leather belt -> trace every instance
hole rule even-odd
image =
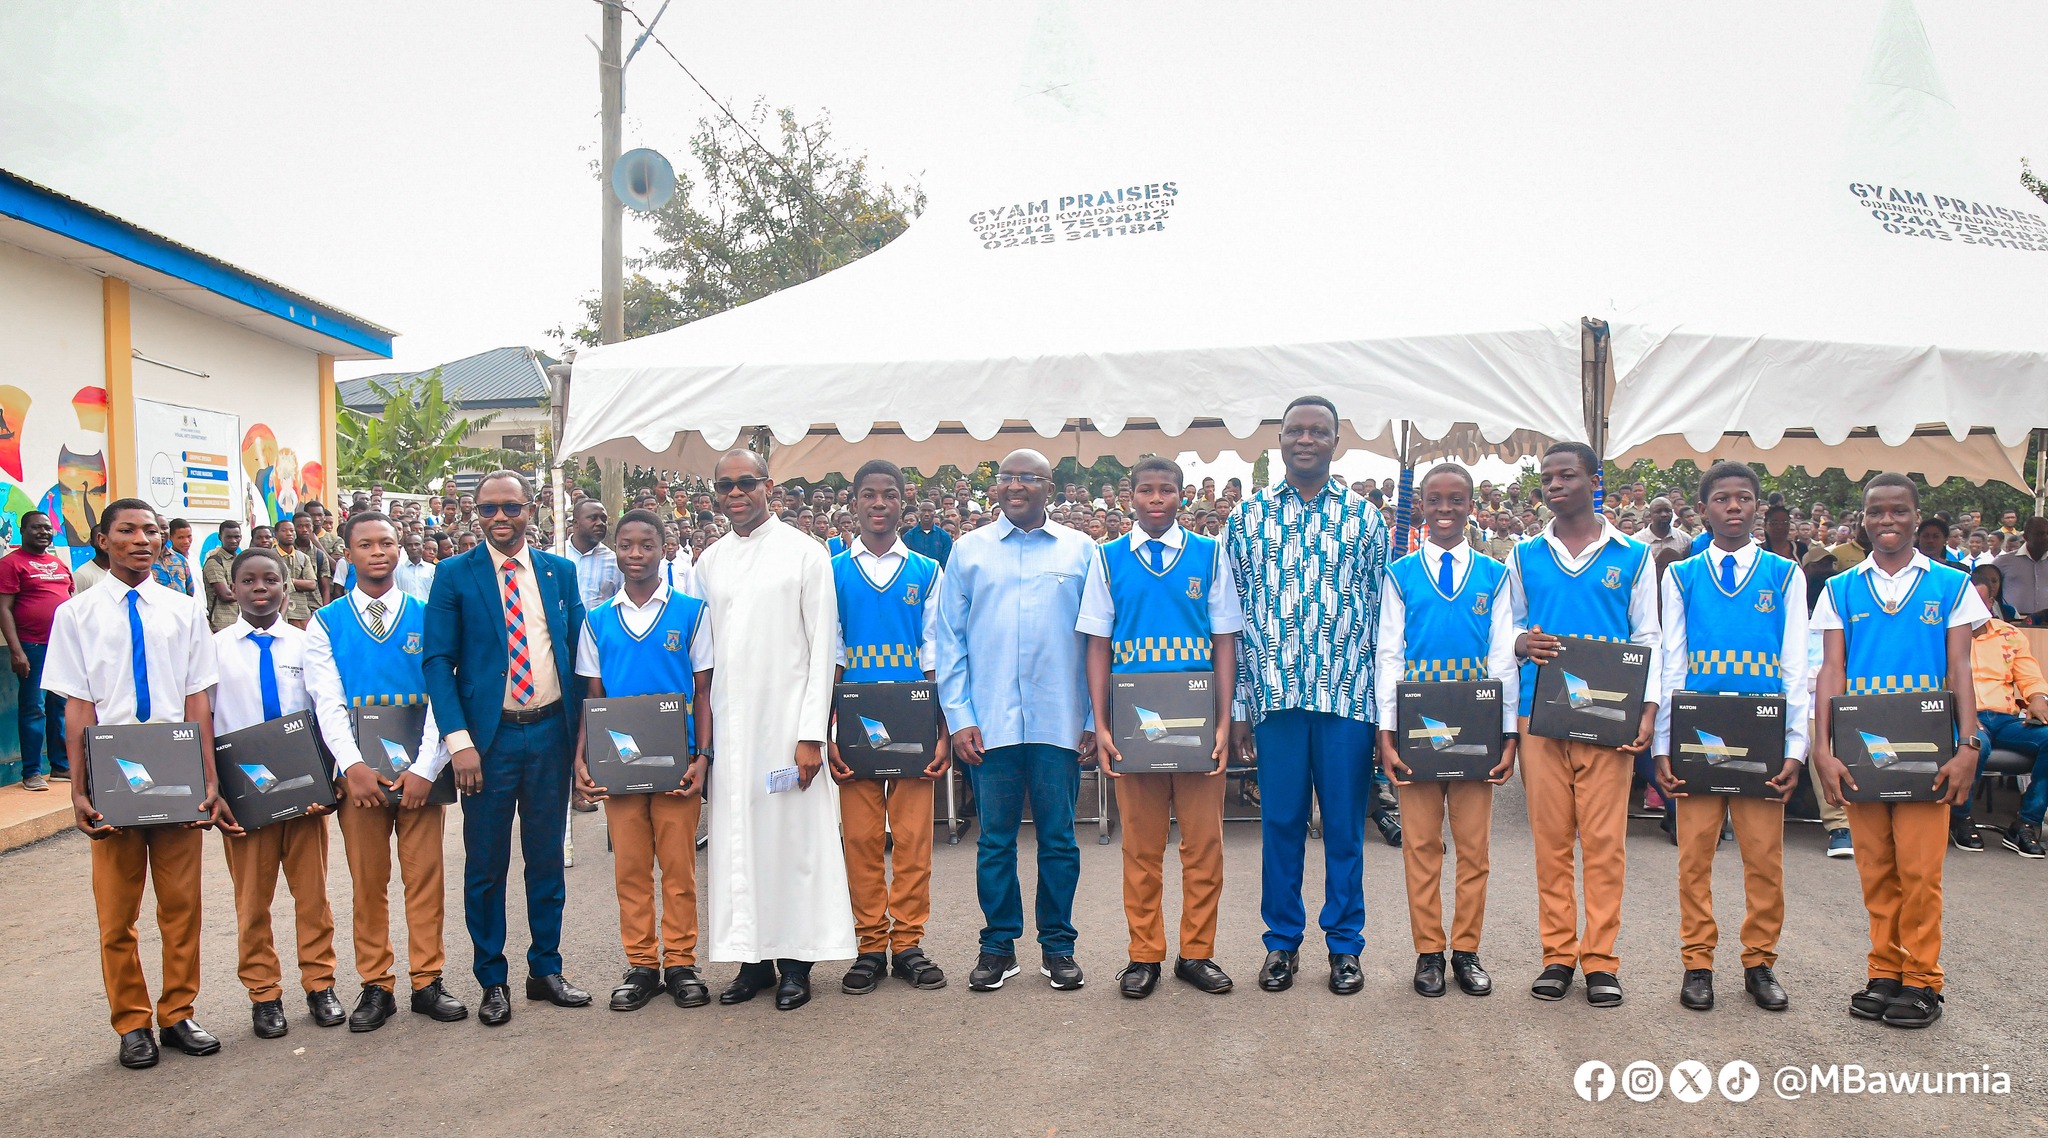
[[[517,725],[531,725],[562,714],[560,700],[540,707],[531,707],[513,710],[504,710],[501,715],[501,722]]]

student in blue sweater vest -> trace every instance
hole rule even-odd
[[[1180,823],[1183,896],[1176,977],[1211,995],[1230,991],[1233,982],[1213,959],[1223,872],[1222,823],[1238,633],[1244,626],[1233,576],[1221,562],[1219,541],[1184,531],[1175,520],[1183,494],[1183,473],[1174,461],[1156,456],[1141,459],[1132,472],[1132,493],[1138,524],[1129,534],[1100,545],[1090,563],[1075,629],[1088,636],[1087,672],[1095,722],[1106,726],[1111,720],[1111,675],[1120,673],[1213,672],[1216,734],[1211,770],[1200,773],[1116,773],[1111,765],[1121,757],[1107,727],[1097,729],[1098,768],[1114,782],[1123,822],[1124,899],[1130,937],[1129,964],[1119,975],[1120,992],[1130,999],[1149,997],[1156,985],[1166,949],[1163,916],[1163,859],[1172,819]]]
[[[1378,749],[1381,763],[1397,787],[1406,824],[1403,847],[1412,935],[1418,956],[1413,985],[1419,994],[1434,998],[1445,994],[1445,947],[1452,949],[1450,967],[1461,990],[1476,997],[1490,994],[1493,986],[1478,957],[1489,873],[1492,788],[1512,777],[1518,746],[1519,676],[1510,606],[1502,601],[1506,566],[1473,550],[1467,542],[1467,524],[1472,512],[1473,482],[1464,467],[1443,463],[1425,474],[1417,491],[1427,542],[1391,565],[1382,599],[1377,645]],[[1467,682],[1491,679],[1500,682],[1504,739],[1502,756],[1484,780],[1405,782],[1408,770],[1397,750],[1397,688],[1401,682]],[[1454,925],[1449,939],[1444,932],[1441,891],[1447,817],[1457,856]]]
[[[1659,706],[1655,749],[1658,785],[1675,806],[1683,976],[1679,1002],[1699,1012],[1713,1008],[1713,953],[1718,940],[1711,889],[1712,866],[1725,818],[1732,822],[1745,876],[1745,916],[1741,930],[1746,990],[1764,1010],[1785,1011],[1789,1001],[1774,972],[1785,907],[1783,872],[1784,803],[1797,787],[1807,749],[1808,686],[1804,576],[1795,562],[1764,550],[1750,537],[1762,490],[1756,472],[1745,464],[1725,461],[1712,466],[1701,479],[1698,506],[1713,535],[1709,548],[1669,567],[1662,586],[1662,688],[1668,696],[1679,691],[1782,696],[1785,701],[1785,760],[1768,782],[1780,795],[1774,799],[1689,792],[1673,774],[1670,699]]]
[[[929,917],[935,786],[950,770],[950,743],[942,711],[933,759],[918,779],[857,779],[840,757],[836,743],[828,740],[828,762],[839,789],[842,837],[859,954],[842,981],[842,991],[859,996],[876,990],[886,969],[920,990],[935,990],[947,984],[943,971],[925,956],[920,944]],[[832,559],[839,625],[839,682],[858,684],[912,682],[934,678],[937,593],[944,572],[934,559],[911,551],[899,536],[905,501],[905,477],[894,463],[871,459],[857,471],[853,486],[859,538]]]
[[[603,802],[612,845],[621,935],[628,966],[608,1005],[615,1011],[636,1011],[665,990],[680,1008],[707,1005],[710,996],[695,961],[698,932],[695,841],[710,758],[710,710],[706,699],[712,674],[713,640],[704,602],[667,585],[662,524],[652,510],[636,509],[623,514],[614,532],[616,558],[623,577],[622,589],[590,612],[580,634],[575,670],[585,679],[587,699],[676,694],[682,698],[694,753],[680,789],[665,793],[610,796],[591,778],[586,757],[587,724],[579,723],[574,759],[575,793],[588,802]],[[661,867],[661,914],[657,927],[654,869]]]
[[[1863,525],[1872,545],[1870,557],[1829,581],[1812,614],[1812,626],[1824,634],[1824,656],[1816,690],[1819,750],[1814,767],[1824,796],[1846,810],[1871,928],[1867,986],[1850,1000],[1851,1015],[1905,1028],[1924,1027],[1941,1018],[1944,975],[1939,963],[1942,934],[1942,873],[1949,835],[1950,807],[1966,802],[1973,787],[1980,749],[1971,662],[1972,629],[1990,616],[1962,570],[1932,561],[1913,547],[1919,512],[1916,486],[1905,475],[1887,472],[1872,477],[1863,488]],[[1959,727],[1960,747],[1933,778],[1942,799],[1924,802],[1845,802],[1842,786],[1856,787],[1834,748],[1831,700],[1838,695],[1949,690]]]
[[[1537,999],[1560,1000],[1568,993],[1576,969],[1584,969],[1588,1004],[1615,1007],[1623,1001],[1616,952],[1625,870],[1626,813],[1634,759],[1652,745],[1657,704],[1659,626],[1655,568],[1648,550],[1605,521],[1592,506],[1599,459],[1585,443],[1561,442],[1547,448],[1540,467],[1543,493],[1555,516],[1541,533],[1519,544],[1510,556],[1507,582],[1523,665],[1519,713],[1526,719],[1532,709],[1537,667],[1557,656],[1562,635],[1638,644],[1650,650],[1648,689],[1637,738],[1619,749],[1530,735],[1524,725],[1520,756],[1534,844],[1543,968],[1530,990]],[[1584,933],[1580,934],[1574,845],[1583,861]]]

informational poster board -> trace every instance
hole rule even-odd
[[[140,491],[166,518],[183,518],[197,524],[243,519],[244,480],[239,459],[240,425],[236,415],[136,398],[134,405],[137,461],[141,472]]]

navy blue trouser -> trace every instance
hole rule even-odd
[[[24,779],[44,772],[45,754],[48,774],[68,773],[69,763],[64,738],[65,696],[42,690],[42,677],[48,645],[24,642],[20,646],[31,664],[28,676],[17,676],[18,696],[17,720]]]
[[[1304,860],[1313,799],[1321,804],[1325,873],[1325,898],[1319,920],[1330,953],[1358,954],[1364,947],[1363,841],[1369,802],[1373,795],[1375,725],[1320,711],[1283,710],[1269,713],[1255,728],[1263,844],[1261,912],[1267,927],[1263,940],[1268,950],[1298,951],[1305,934],[1305,909],[1302,895]]]
[[[565,895],[563,852],[570,787],[572,754],[565,716],[555,716],[531,725],[500,724],[490,748],[481,754],[483,791],[462,800],[465,850],[464,891],[466,925],[473,944],[475,975],[482,986],[508,983],[506,903],[513,823],[516,814],[520,830],[528,924],[531,940],[527,955],[529,975],[542,976],[563,972],[560,945]]]

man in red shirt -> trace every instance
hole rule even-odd
[[[25,789],[45,792],[51,777],[68,781],[70,774],[64,740],[64,697],[42,691],[42,673],[55,609],[73,595],[73,579],[63,559],[49,552],[54,530],[50,518],[40,511],[28,511],[21,516],[22,545],[0,558],[0,637],[4,637],[18,685],[18,723]],[[42,770],[46,753],[49,772]]]

